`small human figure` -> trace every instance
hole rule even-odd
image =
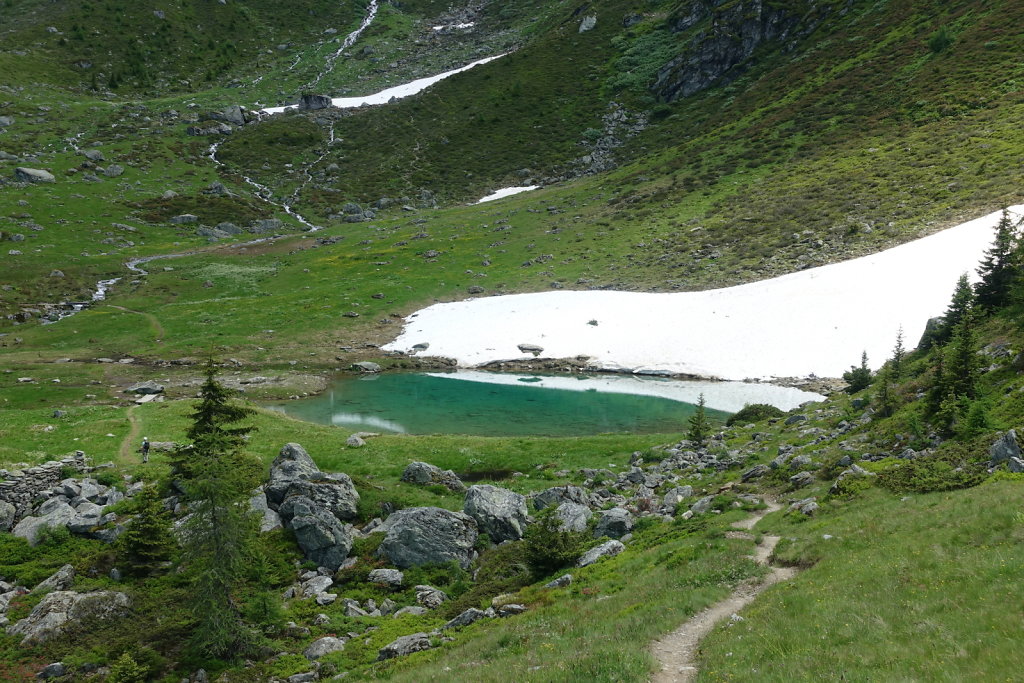
[[[150,449],[150,443],[148,437],[144,437],[141,448],[142,458],[142,462],[144,463],[148,462],[149,453]]]

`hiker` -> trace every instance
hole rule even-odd
[[[142,458],[142,462],[144,463],[148,462],[148,458],[150,449],[150,443],[148,437],[144,437],[141,448]]]

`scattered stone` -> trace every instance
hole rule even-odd
[[[566,574],[544,585],[544,587],[553,589],[556,588],[562,588],[571,585],[574,577],[570,574]]]
[[[346,440],[346,445],[351,448],[357,448],[365,446],[366,444],[365,440],[356,435],[350,435]]]
[[[453,628],[459,628],[467,626],[481,619],[487,618],[488,614],[484,611],[476,608],[469,608],[440,627],[440,630],[445,630]]]
[[[813,481],[814,477],[811,473],[805,471],[792,476],[789,479],[790,483],[796,488],[801,488],[810,485]]]
[[[993,466],[1013,458],[1020,458],[1021,454],[1021,449],[1018,443],[1015,430],[1011,429],[1003,434],[991,445],[989,450],[990,458],[990,465]]]
[[[67,675],[68,671],[64,664],[61,662],[56,662],[48,665],[41,670],[36,676],[37,678],[45,680],[53,678],[58,678]]]
[[[441,470],[437,467],[429,463],[414,461],[405,468],[401,477],[401,481],[423,485],[432,484],[440,484],[454,492],[462,492],[467,489],[456,474],[450,470]]]
[[[533,344],[525,343],[517,344],[517,348],[523,353],[531,353],[534,357],[538,357],[543,351],[543,347]]]

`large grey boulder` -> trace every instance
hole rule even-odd
[[[40,516],[28,516],[22,519],[14,528],[12,533],[16,536],[26,539],[33,546],[38,543],[41,531],[46,528],[66,526],[77,514],[71,506],[59,499],[51,499],[40,507]]]
[[[686,485],[687,486],[675,487],[664,494],[663,507],[674,509],[680,502],[693,495],[693,490],[692,486]]]
[[[284,500],[285,504],[289,498],[296,496],[304,497],[312,501],[319,507],[330,512],[341,521],[353,520],[357,515],[358,509],[359,495],[351,479],[348,475],[340,473],[333,473],[325,474],[321,473],[320,477],[295,481],[287,489]],[[283,519],[287,520],[282,504],[281,513]]]
[[[459,628],[467,626],[479,620],[486,618],[490,616],[486,611],[471,607],[458,615],[440,627],[442,631],[452,628]]]
[[[555,518],[559,521],[559,530],[563,532],[581,532],[586,530],[589,521],[594,513],[587,507],[573,502],[566,501],[560,504],[555,510],[553,514]]]
[[[520,540],[526,528],[528,515],[525,496],[502,488],[489,485],[474,485],[468,489],[464,503],[464,512],[476,520],[480,532],[488,534],[492,542],[499,543],[508,540]]]
[[[312,459],[302,446],[296,443],[287,443],[282,448],[279,454],[271,464],[269,482],[266,487],[266,495],[269,502],[273,507],[282,503],[289,488],[293,483],[306,480],[319,478],[321,474],[319,469]]]
[[[60,635],[69,627],[86,619],[105,620],[125,616],[131,605],[129,597],[124,593],[109,591],[103,591],[88,593],[78,593],[71,591],[55,591],[46,595],[28,616],[7,628],[8,635],[20,636],[22,645],[38,644]]]
[[[603,557],[612,557],[622,552],[626,548],[623,544],[616,540],[610,540],[589,550],[580,557],[577,562],[577,567],[585,567],[593,564]]]
[[[989,450],[991,465],[995,465],[1013,458],[1020,458],[1021,454],[1021,449],[1017,441],[1015,430],[1011,429],[1006,432],[1002,435],[991,445]]]
[[[15,506],[6,501],[0,500],[0,532],[5,532],[10,531],[13,526],[16,515],[16,510]]]
[[[711,509],[715,496],[706,496],[701,498],[692,505],[690,506],[690,510],[694,515],[706,513]]]
[[[405,469],[401,477],[401,481],[423,485],[432,484],[440,484],[455,492],[462,492],[466,490],[465,486],[454,472],[450,470],[442,470],[434,465],[424,462],[416,461],[409,464]]]
[[[399,568],[446,563],[453,560],[464,568],[468,567],[478,534],[477,523],[473,518],[465,514],[434,507],[420,507],[400,510],[389,516],[382,526],[387,534],[377,553]]]
[[[325,109],[332,106],[332,102],[330,97],[324,95],[310,94],[303,94],[298,105],[298,109],[307,111]]]
[[[303,653],[306,658],[312,661],[329,654],[343,650],[346,640],[337,637],[327,636],[319,639],[310,644]]]
[[[623,508],[613,508],[602,512],[595,529],[594,538],[605,536],[612,538],[620,538],[628,533],[633,529],[634,523],[633,517],[628,511]]]
[[[558,505],[564,502],[571,502],[589,507],[590,503],[590,498],[588,493],[583,489],[577,486],[567,485],[547,489],[533,496],[533,502],[535,509],[540,510],[553,505]]]
[[[418,633],[400,637],[380,650],[378,656],[378,661],[404,656],[412,653],[429,649],[431,647],[429,638],[426,633]]]
[[[394,569],[389,569],[388,568],[371,570],[368,576],[368,581],[378,584],[384,585],[393,588],[398,588],[403,585],[404,575],[401,571]]]
[[[39,183],[55,183],[55,177],[50,172],[43,170],[24,167],[17,167],[14,172],[15,179],[20,182]]]
[[[448,596],[441,590],[429,585],[418,585],[414,587],[417,603],[421,606],[427,609],[436,609],[448,600]]]
[[[318,507],[312,500],[299,496],[290,497],[281,510],[282,518],[289,518],[289,527],[293,530],[298,544],[308,559],[335,572],[341,567],[351,549],[353,540],[349,530],[331,513]]]

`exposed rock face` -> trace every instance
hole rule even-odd
[[[390,515],[381,527],[387,534],[377,553],[386,558],[393,564],[401,568],[432,564],[440,564],[455,560],[464,568],[468,567],[478,534],[477,523],[469,515],[433,507],[421,507],[400,510]]]
[[[508,540],[521,540],[526,527],[528,514],[524,496],[509,490],[489,485],[476,485],[469,488],[464,503],[464,512],[476,520],[480,531],[488,534],[495,544]]]
[[[21,644],[28,645],[41,643],[61,634],[67,627],[87,618],[103,620],[125,616],[131,604],[129,597],[123,593],[110,591],[102,591],[90,593],[78,593],[71,591],[55,591],[46,595],[27,617],[7,628],[7,634],[22,637]]]
[[[68,564],[63,566],[56,572],[48,578],[43,581],[33,589],[32,593],[42,593],[50,591],[65,591],[69,589],[73,583],[75,576],[75,571],[72,565]]]
[[[321,474],[315,479],[297,481],[288,487],[285,498],[285,504],[292,496],[299,496],[307,498],[319,507],[328,511],[341,521],[354,519],[357,515],[359,496],[351,479],[348,475],[340,473]]]
[[[279,454],[271,464],[270,481],[266,488],[266,495],[269,502],[273,505],[278,505],[283,502],[286,492],[291,485],[298,482],[318,478],[320,474],[320,470],[302,446],[296,443],[287,443],[282,448]]]
[[[794,49],[799,40],[809,35],[835,10],[846,11],[849,1],[818,4],[811,12],[798,11],[761,0],[746,0],[725,5],[727,0],[712,0],[712,2],[690,3],[685,14],[678,15],[671,21],[673,31],[678,33],[693,29],[688,40],[688,47],[659,70],[652,91],[662,100],[671,101],[692,95],[715,85],[726,84],[736,79],[751,65],[754,54],[761,45],[773,41],[781,42],[785,51]],[[697,28],[706,22],[707,27]]]
[[[442,470],[431,464],[417,461],[409,464],[405,469],[401,477],[401,481],[425,485],[430,484],[440,484],[455,492],[462,492],[466,490],[465,486],[454,472],[450,470]]]
[[[14,505],[0,499],[0,532],[10,531],[14,524],[16,509]]]
[[[32,545],[36,545],[39,541],[40,534],[44,528],[66,526],[76,515],[75,510],[64,501],[57,499],[52,499],[41,506],[39,516],[28,516],[22,519],[14,528],[12,533],[16,536],[26,539]]]
[[[282,527],[282,521],[279,514],[268,506],[267,498],[262,488],[257,488],[250,499],[250,508],[260,517],[260,531],[265,533]]]
[[[372,569],[368,576],[368,580],[371,582],[384,585],[389,587],[396,588],[401,587],[404,580],[404,575],[400,570],[386,569]]]

